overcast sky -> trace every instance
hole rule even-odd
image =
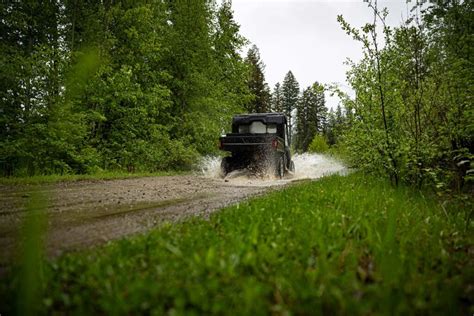
[[[373,19],[371,12],[366,3],[361,0],[250,0],[233,0],[234,18],[241,25],[240,33],[259,48],[261,57],[266,66],[265,71],[266,80],[272,91],[276,82],[282,82],[286,73],[291,70],[302,88],[309,86],[316,81],[326,84],[331,83],[338,83],[349,93],[347,85],[345,81],[347,66],[343,64],[347,57],[355,61],[359,60],[361,56],[361,46],[342,30],[336,19],[338,14],[342,14],[351,25],[359,27]],[[407,16],[407,7],[406,0],[379,0],[379,7],[385,6],[389,9],[388,24],[397,27]],[[327,105],[333,107],[337,105],[337,98],[328,98]]]

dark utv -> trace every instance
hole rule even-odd
[[[223,158],[221,165],[221,169],[224,176],[233,171],[239,169],[247,169],[258,173],[268,171],[273,172],[277,177],[282,178],[288,171],[293,173],[295,169],[293,161],[291,159],[288,137],[289,131],[286,116],[281,113],[258,113],[254,114],[237,115],[233,118],[232,125],[232,132],[220,138],[220,149],[224,151],[230,152],[231,156]]]

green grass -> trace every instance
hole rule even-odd
[[[122,172],[114,172],[110,171],[108,172],[103,172],[95,174],[69,175],[49,175],[25,177],[0,177],[0,185],[28,185],[47,184],[52,183],[91,180],[107,180],[118,179],[135,178],[144,177],[167,176],[186,174],[186,171],[164,171],[151,173],[141,172],[134,173]]]
[[[84,314],[138,314],[151,312],[155,314],[287,314],[409,314],[472,315],[474,282],[472,222],[466,223],[466,211],[449,205],[440,206],[436,200],[404,188],[394,189],[385,182],[356,173],[346,177],[334,176],[316,182],[304,183],[222,210],[207,220],[197,218],[177,224],[170,224],[147,234],[115,242],[97,249],[66,255],[43,266],[39,311],[46,314],[57,312]],[[7,316],[12,309],[6,303],[18,301],[18,277],[13,271],[0,286],[0,301]]]

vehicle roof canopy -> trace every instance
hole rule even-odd
[[[282,113],[257,113],[253,114],[245,114],[237,115],[233,117],[232,126],[241,125],[247,125],[255,121],[260,121],[266,124],[286,124],[287,122],[286,116]]]

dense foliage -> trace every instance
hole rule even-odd
[[[183,1],[80,1],[62,0],[53,2],[11,1],[0,3],[0,172],[4,175],[27,175],[57,173],[82,173],[106,170],[150,171],[188,167],[198,155],[215,151],[215,138],[228,123],[232,114],[241,111],[251,96],[246,82],[247,68],[239,53],[245,41],[239,34],[239,27],[234,20],[230,1],[224,1],[219,7],[211,0]]]
[[[148,234],[118,241],[98,249],[67,255],[51,262],[35,261],[19,273],[0,283],[0,313],[8,315],[14,311],[16,301],[20,312],[27,302],[37,302],[29,306],[45,314],[57,313],[78,314],[244,314],[260,315],[274,313],[363,315],[374,314],[423,314],[456,315],[473,313],[472,283],[474,273],[471,259],[472,226],[466,226],[465,215],[455,204],[440,205],[432,196],[413,192],[411,188],[391,186],[386,180],[353,174],[344,177],[335,176],[318,181],[299,185],[220,211],[207,220],[196,219],[163,227]],[[36,294],[27,300],[24,293]],[[35,279],[38,283],[25,283]]]
[[[474,82],[474,13],[473,2],[453,0],[436,2],[416,6],[413,15],[400,27],[392,28],[385,25],[386,10],[379,10],[376,1],[368,1],[374,17],[373,21],[360,29],[352,28],[340,15],[339,20],[344,30],[364,46],[364,58],[358,63],[352,63],[347,79],[357,95],[354,100],[347,97],[344,101],[347,119],[343,141],[352,162],[357,167],[389,176],[393,183],[407,182],[417,186],[428,184],[443,189],[462,189],[466,182],[473,181],[474,171],[469,165],[473,157],[474,109],[472,102]]]

